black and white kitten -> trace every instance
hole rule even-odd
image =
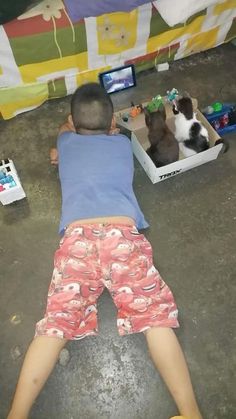
[[[166,124],[166,114],[164,106],[153,112],[149,112],[146,107],[144,108],[145,118],[145,122],[148,129],[148,138],[150,143],[150,147],[146,151],[149,156],[157,167],[161,167],[174,162],[179,159],[179,146],[177,141],[174,135],[171,131]]]
[[[205,127],[197,119],[193,109],[192,101],[190,97],[182,97],[177,101],[176,106],[173,107],[173,111],[175,115],[175,137],[179,143],[180,149],[186,158],[203,151],[207,150],[209,147],[209,142],[208,133]]]

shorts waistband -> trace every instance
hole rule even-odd
[[[89,223],[83,224],[78,222],[74,224],[67,227],[64,233],[63,237],[67,237],[71,236],[75,234],[83,234],[84,231],[90,231],[94,234],[98,235],[102,234],[101,235],[109,233],[111,230],[115,229],[120,231],[121,233],[127,231],[132,231],[138,233],[138,229],[135,225],[131,225],[119,223],[95,223],[87,224]]]
[[[105,228],[133,228],[137,229],[135,224],[131,224],[119,222],[119,223],[114,222],[114,223],[109,222],[99,223],[84,223],[84,224],[78,221],[78,224],[77,222],[72,224],[67,227],[66,226],[65,232],[69,230],[73,230],[79,228],[93,228],[91,229],[98,228],[96,229]]]

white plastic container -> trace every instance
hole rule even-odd
[[[12,160],[7,159],[5,160],[0,160],[0,201],[3,205],[7,205],[18,200],[20,200],[26,197],[25,193],[20,182],[16,169]]]

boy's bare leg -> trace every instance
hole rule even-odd
[[[155,365],[159,371],[177,405],[180,414],[189,419],[202,419],[202,416],[199,410],[194,394],[188,369],[183,353],[177,338],[173,330],[169,328],[155,327],[148,329],[145,333],[150,353]]]
[[[21,371],[11,409],[7,419],[26,419],[34,402],[48,378],[57,360],[61,350],[63,348],[67,341],[63,339],[45,336],[37,336],[31,343],[26,354]]]

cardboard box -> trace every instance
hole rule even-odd
[[[128,122],[125,122],[121,119],[123,114],[129,113],[130,108],[121,111],[116,113],[116,117],[118,126],[123,127],[131,133],[131,139],[134,155],[142,166],[153,183],[156,183],[206,163],[217,158],[224,144],[220,143],[215,145],[220,138],[219,136],[203,115],[197,108],[197,100],[193,98],[193,107],[200,122],[204,125],[208,132],[209,136],[210,148],[205,151],[186,158],[180,151],[179,160],[163,167],[157,168],[151,159],[145,151],[150,145],[147,135],[148,135],[148,130],[146,126],[144,112],[133,118],[129,118]],[[173,133],[175,128],[174,121],[175,117],[174,116],[170,104],[166,103],[165,105],[167,118],[167,124]],[[146,106],[147,102],[142,105]]]
[[[18,200],[25,198],[26,196],[21,184],[16,170],[14,164],[12,160],[7,159],[5,160],[0,160],[0,201],[3,205],[7,205]]]

